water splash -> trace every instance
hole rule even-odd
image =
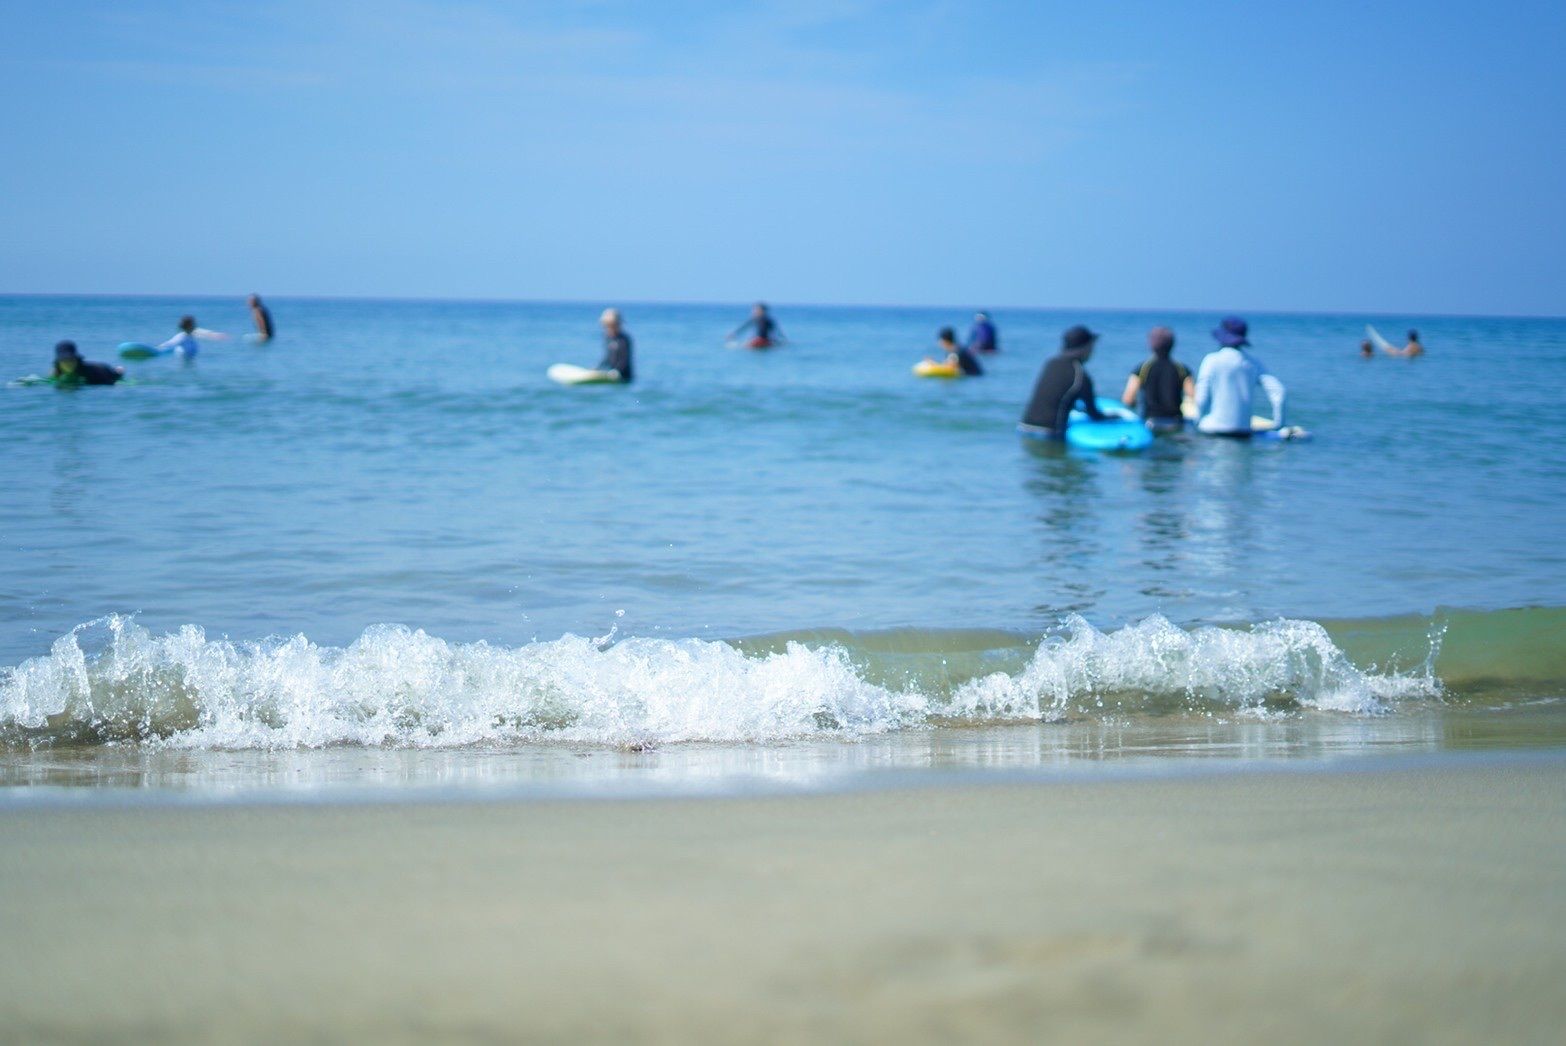
[[[849,643],[786,642],[780,650],[748,654],[727,642],[570,636],[513,647],[448,641],[400,626],[374,626],[346,647],[319,646],[301,635],[251,642],[211,639],[196,625],[156,636],[129,617],[111,616],[80,626],[56,640],[49,654],[0,671],[0,741],[9,745],[134,743],[197,749],[302,749],[345,745],[431,747],[547,742],[638,745],[688,741],[771,742],[803,737],[856,737],[931,724],[1004,722],[1189,711],[1265,716],[1311,709],[1358,714],[1381,714],[1402,701],[1437,695],[1441,684],[1431,675],[1378,674],[1356,668],[1319,623],[1282,619],[1244,629],[1182,629],[1157,615],[1122,629],[1101,632],[1079,617],[1070,618],[1010,671],[979,671],[931,682],[932,673],[911,673],[899,684],[875,669],[873,652]],[[945,652],[933,648],[914,657],[945,664]]]

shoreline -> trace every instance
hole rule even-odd
[[[171,1040],[514,1038],[663,1041],[1035,1039],[1040,1035],[1170,1041],[1317,1041],[1336,1038],[1550,1041],[1566,1015],[1558,985],[1566,966],[1566,772],[1559,757],[1454,758],[1298,772],[962,784],[790,796],[582,801],[410,802],[0,809],[0,924],[12,946],[0,954],[0,1023],[6,1037]]]

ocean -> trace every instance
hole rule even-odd
[[[1101,394],[1118,395],[1154,323],[1176,329],[1176,358],[1197,365],[1218,313],[993,309],[1003,346],[981,379],[934,383],[909,375],[945,324],[965,331],[972,308],[775,306],[789,345],[763,354],[723,346],[749,305],[268,299],[280,334],[271,344],[209,343],[195,360],[129,363],[130,384],[71,390],[7,384],[0,395],[0,788],[13,797],[103,786],[186,794],[336,794],[357,788],[704,790],[1045,771],[1562,745],[1566,740],[1566,463],[1557,394],[1566,376],[1566,320],[1469,317],[1249,314],[1256,354],[1288,385],[1288,416],[1314,439],[1281,445],[1164,436],[1139,456],[1092,455],[1030,446],[1013,431],[1038,370],[1068,325],[1084,322],[1103,335],[1089,366]],[[208,329],[248,331],[243,298],[0,297],[0,379],[47,373],[55,340],[73,338],[89,359],[112,361],[120,341],[161,342],[187,311]],[[550,363],[598,361],[597,313],[619,304],[636,349],[635,385],[564,388],[544,378]],[[1430,351],[1417,361],[1357,356],[1367,321],[1394,339],[1414,325]]]

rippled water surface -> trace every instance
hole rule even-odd
[[[997,311],[1004,350],[982,379],[932,383],[909,376],[941,325],[965,326],[965,310],[778,307],[791,346],[763,354],[723,348],[744,306],[624,305],[639,374],[633,387],[559,388],[542,374],[550,362],[595,363],[597,302],[577,305],[275,300],[280,336],[272,345],[212,344],[191,364],[165,359],[130,365],[135,384],[109,389],[0,388],[0,666],[9,742],[293,747],[478,742],[752,740],[1021,718],[1043,720],[1113,714],[1377,714],[1453,692],[1433,656],[1445,640],[1513,653],[1472,674],[1483,692],[1552,698],[1566,589],[1566,467],[1557,392],[1566,376],[1566,321],[1372,316],[1389,336],[1417,324],[1430,353],[1418,361],[1356,357],[1366,316],[1250,316],[1257,352],[1290,387],[1289,420],[1313,431],[1312,442],[1268,446],[1172,437],[1134,458],[1041,452],[1012,431],[1039,365],[1070,322],[1104,332],[1090,367],[1103,393],[1117,394],[1154,322],[1177,329],[1177,356],[1196,365],[1216,315]],[[120,340],[161,341],[186,310],[211,329],[246,330],[241,301],[0,297],[0,376],[45,372],[55,339],[73,337],[89,358],[111,359]],[[1408,614],[1397,648],[1361,656],[1354,637]],[[1443,640],[1449,608],[1524,613],[1474,618]]]

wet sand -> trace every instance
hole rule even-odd
[[[1042,1037],[1131,1041],[1557,1041],[1566,1009],[1566,760],[1548,757],[1484,762],[1449,757],[1346,770],[918,788],[816,796],[626,801],[4,808],[0,816],[0,1041],[552,1040],[633,1041],[1035,1041]]]

